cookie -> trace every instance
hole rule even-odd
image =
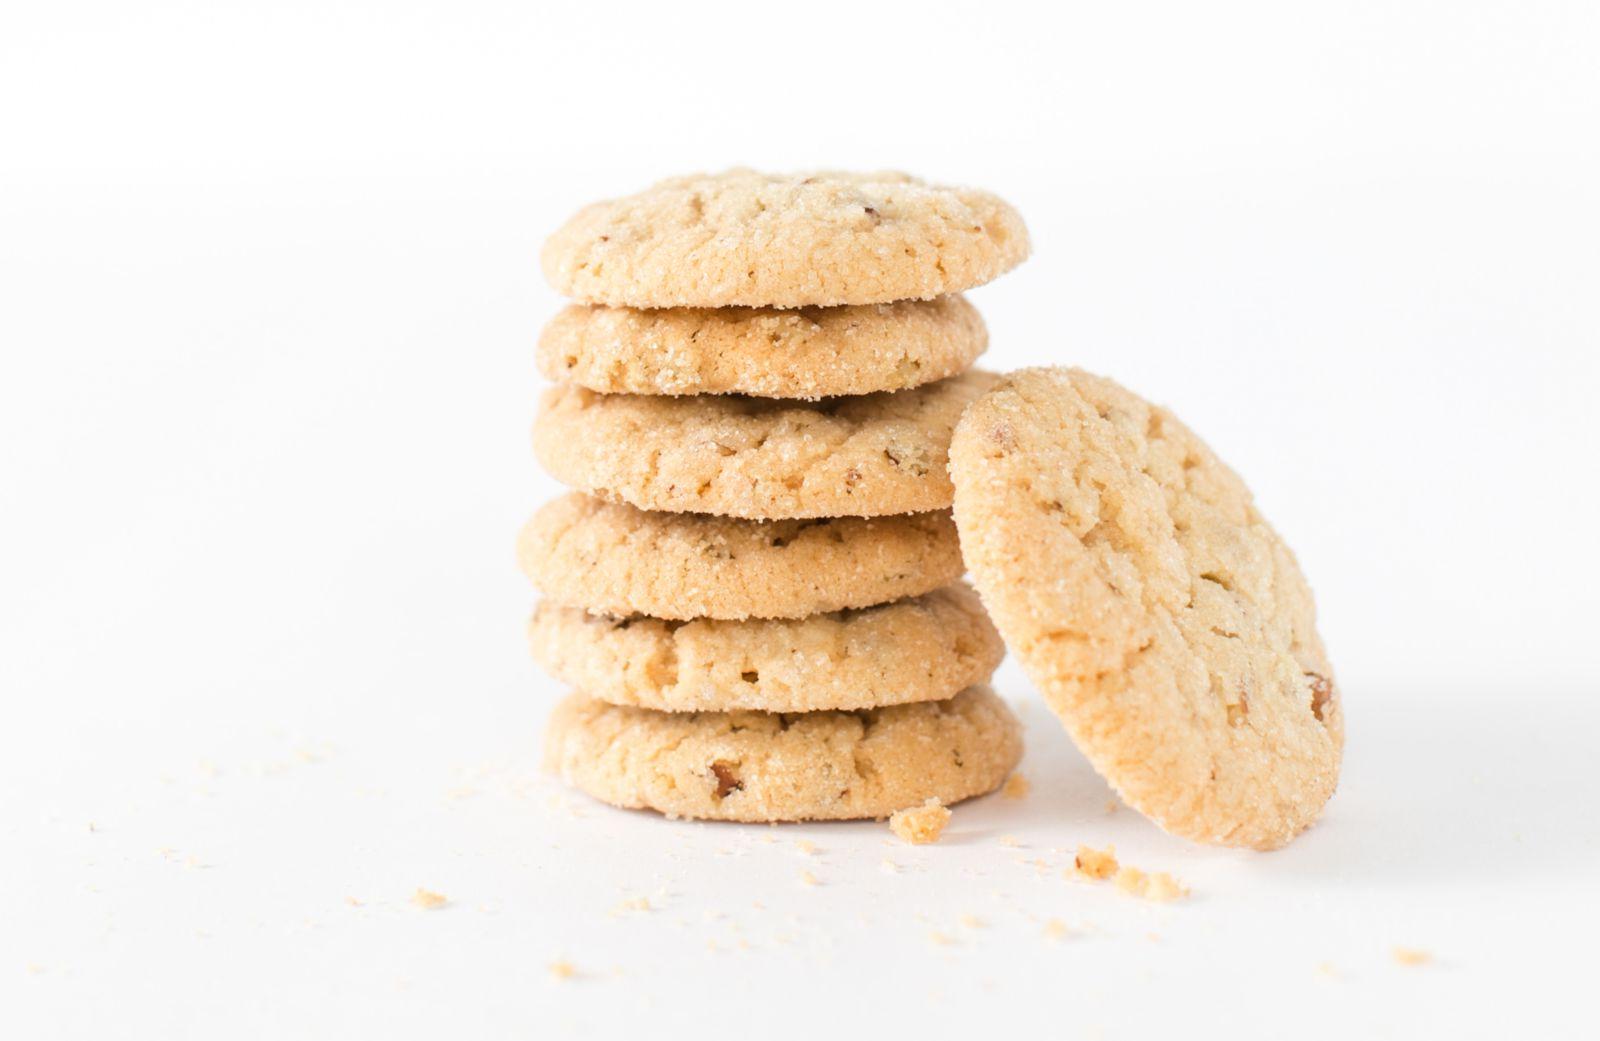
[[[861,710],[798,713],[730,712],[667,713],[613,705],[576,693],[560,703],[546,726],[546,765],[588,795],[618,807],[653,809],[669,816],[756,822],[887,817],[896,810],[935,798],[946,804],[989,792],[999,786],[1022,755],[1021,727],[1009,708],[987,687],[977,685],[948,700]]]
[[[535,659],[552,675],[592,697],[609,702],[671,712],[752,710],[779,712],[854,709],[944,699],[989,678],[1003,656],[1003,645],[972,590],[955,584],[926,595],[868,608],[788,619],[670,621],[638,616],[615,618],[542,602],[529,622],[528,633]]]
[[[963,408],[994,382],[993,375],[975,371],[910,390],[803,403],[734,396],[659,397],[597,393],[577,386],[557,386],[547,390],[532,436],[539,461],[558,480],[606,499],[625,502],[645,509],[763,519],[891,515],[949,508],[952,491],[946,468],[949,439]]]
[[[987,346],[987,331],[976,309],[958,294],[926,301],[790,310],[751,308],[645,310],[574,304],[560,312],[543,330],[537,352],[542,373],[550,379],[600,392],[657,395],[735,394],[815,400],[826,397],[908,389],[958,374],[968,368]]]
[[[1030,251],[1024,222],[1010,206],[988,192],[928,184],[903,174],[822,172],[777,176],[736,169],[665,180],[633,196],[599,202],[581,210],[545,243],[541,260],[546,279],[561,293],[586,302],[642,308],[794,307],[872,304],[905,299],[926,299],[979,286],[1020,263]]]
[[[793,618],[873,605],[929,592],[957,580],[964,570],[955,529],[948,511],[873,519],[843,518],[762,523],[701,515],[654,513],[573,493],[544,505],[524,527],[518,541],[519,563],[538,589],[557,604],[618,616],[640,614],[668,620],[771,618]]]
[[[957,522],[973,579],[1007,643],[1090,760],[1127,802],[1170,832],[1203,842],[1267,849],[1281,846],[1316,819],[1337,783],[1343,740],[1343,714],[1329,661],[1315,629],[1313,597],[1288,547],[1260,515],[1246,486],[1181,421],[1109,381],[1074,369],[1033,369],[1013,374],[972,406],[958,428],[952,450]]]

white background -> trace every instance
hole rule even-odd
[[[1581,1034],[1600,912],[1596,782],[1597,352],[1600,348],[1600,8],[1593,4],[902,4],[9,4],[0,18],[0,1005],[12,1037],[830,1036],[865,1027],[965,1036],[1026,1026],[1049,1036],[1445,1036]],[[515,528],[554,488],[530,460],[534,335],[559,302],[537,277],[538,243],[577,206],[675,173],[733,165],[891,167],[996,190],[1023,211],[1037,250],[1026,266],[973,295],[993,331],[988,367],[1078,363],[1170,405],[1244,474],[1310,574],[1348,703],[1345,780],[1321,827],[1271,856],[1201,849],[1164,836],[1109,797],[1011,664],[997,678],[1027,722],[1032,797],[964,806],[940,846],[898,847],[880,824],[775,829],[669,823],[592,804],[537,772],[538,730],[558,691],[527,662],[520,629],[532,596],[511,562]],[[1080,841],[1184,878],[1194,897],[1160,909],[1061,876]],[[408,903],[420,885],[452,901],[429,913]],[[1431,965],[1397,965],[1396,944],[1430,951]],[[651,911],[608,913],[642,895]]]

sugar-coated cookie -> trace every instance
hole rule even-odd
[[[647,310],[578,304],[562,310],[544,329],[537,346],[540,369],[547,378],[600,392],[657,395],[730,394],[805,400],[907,389],[958,374],[968,368],[987,346],[987,331],[976,309],[959,294],[928,300],[856,306],[783,310],[768,308],[679,308]]]
[[[1028,231],[1014,209],[988,192],[928,184],[904,174],[823,172],[777,176],[736,169],[665,180],[635,195],[596,203],[578,212],[543,246],[542,265],[548,281],[560,292],[586,302],[643,308],[752,306],[791,307],[881,303],[904,299],[927,299],[981,285],[1021,262],[1029,253]]]
[[[522,531],[517,544],[520,566],[544,595],[558,604],[618,616],[640,614],[668,620],[786,618],[864,607],[929,592],[958,579],[964,570],[955,529],[948,511],[875,518],[838,518],[761,522],[692,514],[654,513],[573,493],[542,506]]]
[[[1073,369],[1032,369],[1012,374],[972,406],[959,425],[952,449],[956,520],[974,582],[1005,640],[1086,755],[1128,803],[1170,832],[1204,842],[1266,849],[1283,845],[1317,818],[1338,782],[1344,718],[1330,663],[1316,631],[1313,598],[1290,550],[1257,511],[1243,482],[1174,416],[1107,380]]]
[[[988,687],[975,686],[946,701],[920,702],[875,709],[787,714],[756,712],[671,713],[614,705],[574,693],[557,707],[546,730],[546,764],[588,795],[617,806],[652,809],[670,816],[757,822],[824,819],[880,818],[933,797],[947,804],[991,791],[1000,785],[1022,756],[1021,727],[1009,708]]]
[[[608,702],[676,712],[749,710],[788,712],[862,708],[950,698],[967,687],[987,680],[1004,655],[1002,643],[972,589],[958,583],[922,596],[862,609],[785,619],[671,621],[640,616],[617,618],[541,602],[527,628],[535,659],[552,675],[589,695]]]
[[[662,397],[596,393],[577,386],[557,386],[547,390],[532,434],[536,453],[544,468],[564,483],[609,500],[625,502],[644,509],[764,519],[891,515],[949,508],[952,492],[947,467],[949,439],[963,408],[994,382],[991,373],[973,371],[909,390],[804,403],[735,396]]]

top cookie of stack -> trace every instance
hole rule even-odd
[[[552,380],[534,428],[535,454],[555,477],[587,494],[547,505],[522,533],[521,564],[546,597],[529,630],[537,658],[582,691],[558,710],[547,739],[552,762],[576,785],[607,801],[688,816],[760,820],[883,815],[931,796],[949,802],[993,789],[1021,754],[1017,725],[983,682],[1001,657],[1000,640],[960,577],[947,458],[955,421],[994,378],[968,369],[988,344],[984,323],[960,292],[992,279],[1027,257],[1028,233],[1013,209],[986,192],[929,185],[901,174],[766,175],[739,170],[665,181],[639,194],[586,207],[548,240],[542,258],[547,279],[576,301],[546,326],[538,346],[541,371]],[[773,727],[767,712],[805,713]]]

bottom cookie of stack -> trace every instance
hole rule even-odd
[[[979,683],[948,699],[850,711],[834,710],[794,713],[734,712],[669,712],[607,703],[575,692],[560,704],[549,721],[546,737],[546,765],[590,796],[621,807],[651,809],[669,816],[752,822],[879,818],[934,797],[946,805],[995,790],[1016,766],[1022,754],[1021,726],[1006,704],[987,686]]]

